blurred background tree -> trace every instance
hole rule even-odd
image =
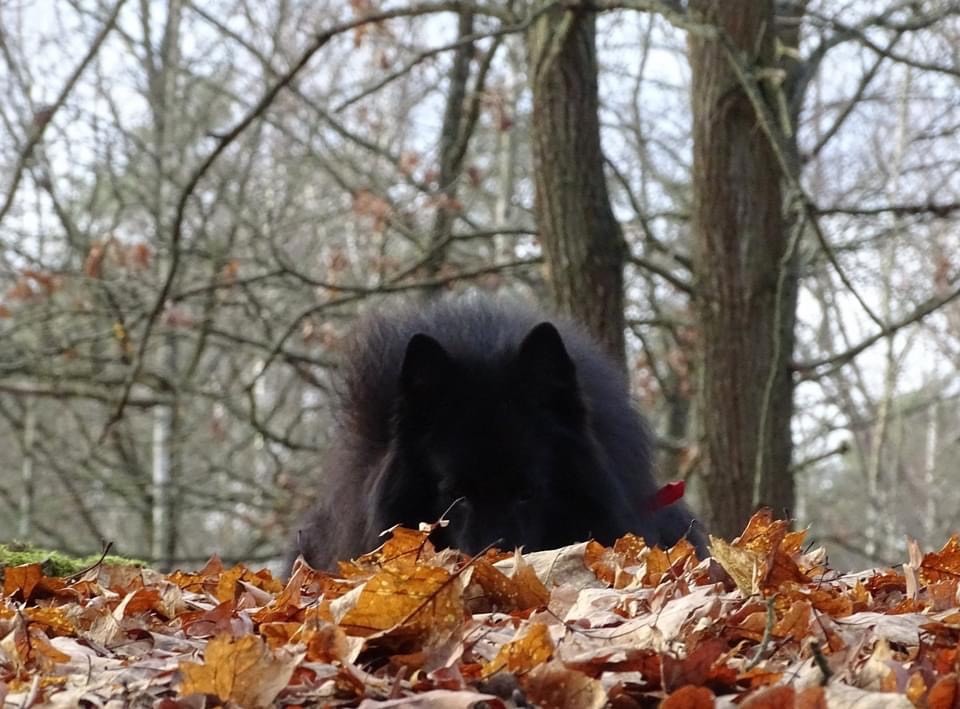
[[[960,8],[949,0],[797,0],[740,4],[710,0],[594,0],[590,2],[439,0],[256,3],[234,0],[142,3],[48,0],[0,9],[0,346],[0,477],[0,535],[87,553],[112,540],[117,551],[167,566],[200,562],[215,550],[230,560],[267,561],[280,555],[304,505],[322,489],[321,460],[331,422],[331,386],[343,336],[358,313],[392,299],[475,289],[552,302],[582,319],[624,364],[658,435],[661,475],[690,480],[693,499],[715,531],[732,535],[758,502],[812,525],[842,565],[898,559],[908,535],[939,545],[954,525],[960,409],[957,404],[960,111]]]

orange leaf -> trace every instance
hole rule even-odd
[[[532,701],[533,705],[561,709],[599,709],[607,704],[607,696],[601,682],[575,670],[568,669],[561,663],[555,661],[545,664],[539,664],[523,677],[523,685],[527,698]]]
[[[926,706],[930,709],[952,709],[957,706],[960,695],[958,692],[958,680],[956,674],[951,673],[940,678],[930,690],[927,696]]]
[[[490,676],[503,669],[514,673],[529,672],[539,665],[545,662],[553,655],[554,647],[547,625],[540,623],[533,623],[522,637],[507,643],[502,646],[494,659],[484,665],[483,672],[485,676]]]
[[[812,686],[804,689],[796,695],[795,709],[828,709],[825,692],[823,686]]]
[[[402,627],[403,632],[420,637],[441,635],[459,627],[463,619],[463,604],[459,579],[453,577],[445,569],[423,565],[399,571],[387,567],[365,583],[355,605],[340,620],[340,625],[351,633],[361,636]]]
[[[660,709],[713,709],[715,702],[715,697],[712,691],[705,687],[690,685],[682,687],[665,698],[660,704]]]
[[[796,693],[793,687],[785,685],[771,687],[765,688],[752,693],[746,698],[740,706],[740,709],[782,709],[789,708],[794,706]]]
[[[4,572],[4,583],[3,590],[4,596],[9,597],[19,592],[22,600],[28,601],[43,578],[43,572],[40,564],[26,564],[18,566],[6,568]]]
[[[225,636],[220,636],[208,642],[203,663],[181,662],[179,666],[183,679],[180,690],[184,694],[213,694],[223,702],[231,701],[241,706],[252,707],[263,707],[271,705],[280,691],[285,688],[300,658],[292,656],[278,657],[265,645],[259,636],[247,635],[235,640]]]

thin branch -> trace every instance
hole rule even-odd
[[[0,392],[15,396],[24,396],[48,398],[59,400],[68,398],[73,399],[84,399],[113,404],[119,401],[118,397],[96,391],[55,386],[50,388],[16,386],[0,384]],[[126,405],[138,408],[149,408],[163,404],[168,403],[167,399],[147,398],[130,398]]]
[[[54,115],[61,109],[85,70],[96,56],[115,24],[120,11],[127,0],[118,0],[111,13],[98,33],[84,57],[67,80],[54,102],[39,115],[34,117],[32,131],[18,158],[4,203],[0,208],[0,223],[11,208],[25,169],[36,147],[40,142]]]
[[[885,214],[890,214],[894,216],[924,215],[928,214],[940,218],[950,217],[955,213],[960,211],[960,202],[954,202],[937,204],[932,202],[913,204],[894,204],[871,207],[846,206],[840,205],[829,207],[813,207],[818,215],[875,216]]]
[[[876,60],[862,76],[855,91],[837,117],[826,131],[819,137],[815,146],[805,155],[805,159],[815,158],[838,132],[860,103],[868,87],[876,76],[881,66],[886,58],[886,54],[879,54]],[[898,33],[887,43],[887,51],[892,50],[902,37],[904,33]]]
[[[223,152],[259,117],[264,113],[283,89],[290,85],[317,52],[336,36],[364,25],[401,17],[410,17],[442,12],[458,11],[463,3],[458,2],[442,1],[438,2],[426,2],[419,5],[368,14],[336,25],[315,35],[313,39],[297,61],[261,98],[234,127],[220,137],[216,146],[207,157],[193,172],[182,190],[177,206],[170,241],[170,264],[160,291],[148,315],[133,365],[116,410],[106,424],[101,435],[102,442],[111,427],[121,419],[133,387],[143,368],[148,344],[154,328],[166,304],[179,268],[181,256],[181,243],[187,204],[201,180]]]
[[[519,22],[505,27],[501,27],[488,32],[478,32],[459,37],[455,41],[425,50],[416,55],[399,68],[387,74],[375,83],[351,97],[344,100],[333,108],[333,113],[337,113],[381,90],[389,84],[408,73],[414,68],[428,59],[445,52],[458,49],[472,44],[479,40],[487,38],[500,38],[504,36],[524,32],[538,17],[552,9],[559,2],[555,1],[544,5]]]
[[[311,306],[296,315],[281,335],[273,349],[265,359],[257,374],[247,386],[248,391],[265,375],[274,360],[282,353],[284,344],[298,329],[302,321],[318,312],[358,300],[371,295],[405,292],[416,290],[434,289],[455,282],[468,280],[514,268],[524,268],[542,263],[542,258],[520,259],[506,263],[498,263],[451,275],[410,282],[403,282],[398,278],[377,286],[354,286],[316,281],[303,277],[305,281],[315,286],[345,294],[340,297]],[[405,277],[410,269],[406,269],[401,275]]]
[[[886,325],[870,336],[843,352],[820,359],[793,364],[792,369],[801,373],[804,379],[814,379],[829,375],[835,370],[848,362],[877,342],[894,334],[904,328],[920,321],[937,310],[960,297],[960,286],[943,296],[926,300],[901,319]],[[827,371],[815,372],[824,367],[830,367]]]

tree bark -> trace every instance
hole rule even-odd
[[[433,277],[439,274],[444,264],[456,215],[457,183],[462,172],[464,158],[466,153],[467,129],[466,107],[467,95],[467,85],[470,75],[470,66],[475,50],[475,43],[463,41],[474,33],[474,15],[468,8],[460,12],[458,23],[458,40],[465,42],[454,51],[440,140],[440,161],[438,178],[440,199],[434,219],[425,271],[428,276]],[[429,290],[435,291],[438,287]]]
[[[776,513],[792,512],[793,486],[790,467],[793,384],[789,367],[793,348],[797,273],[782,210],[781,167],[773,146],[731,60],[734,56],[752,71],[775,66],[773,1],[737,2],[726,0],[693,0],[690,9],[718,28],[730,44],[692,32],[688,46],[692,71],[694,269],[697,287],[696,310],[699,324],[702,428],[705,439],[706,495],[711,530],[728,538],[739,533],[755,506],[770,503]],[[758,91],[766,97],[762,83],[755,84]]]
[[[626,251],[621,229],[613,214],[606,186],[600,137],[594,12],[556,8],[537,19],[527,35],[533,99],[532,139],[536,190],[536,215],[551,293],[559,308],[583,323],[621,364],[625,363],[623,274]]]

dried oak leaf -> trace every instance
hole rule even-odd
[[[629,533],[616,540],[612,548],[606,548],[596,542],[590,542],[584,553],[584,563],[599,579],[615,588],[623,588],[635,581],[635,574],[631,572],[631,567],[639,567],[643,573],[642,580],[645,586],[656,586],[666,574],[678,572],[690,557],[695,558],[695,548],[687,541],[682,539],[671,548],[666,550],[658,547],[649,547],[642,537]]]
[[[715,702],[715,695],[710,689],[700,686],[686,685],[673,692],[660,703],[660,709],[713,709]]]
[[[212,592],[216,587],[219,579],[224,570],[220,557],[214,554],[199,571],[191,572],[175,571],[167,576],[167,580],[179,586],[182,590],[197,593]]]
[[[272,705],[277,696],[287,685],[297,664],[302,659],[302,655],[274,654],[257,635],[245,635],[237,640],[223,635],[213,639],[207,644],[203,663],[181,662],[179,667],[182,677],[180,692],[185,695],[196,694],[216,695],[223,702],[231,701],[243,707],[263,707]]]
[[[907,681],[904,693],[914,706],[921,706],[924,697],[927,693],[928,688],[923,676],[922,672],[917,671],[912,673]]]
[[[794,706],[796,699],[796,690],[790,685],[779,685],[758,690],[749,694],[740,705],[740,709],[781,709]]]
[[[188,637],[211,637],[223,634],[231,634],[231,624],[237,609],[236,603],[232,600],[220,604],[211,609],[183,612],[177,617],[181,628]]]
[[[254,572],[243,565],[239,564],[230,569],[223,571],[219,578],[214,594],[218,601],[223,602],[239,599],[245,590],[244,584],[248,584],[254,588],[263,590],[272,593],[279,593],[283,588],[283,584],[274,578],[268,570],[264,569]]]
[[[825,689],[821,686],[810,686],[800,691],[797,695],[794,705],[794,709],[828,709]]]
[[[839,589],[827,585],[817,586],[789,582],[781,585],[778,590],[776,601],[778,611],[785,612],[793,606],[799,603],[809,603],[816,610],[836,618],[846,617],[853,613],[853,601]]]
[[[68,662],[71,658],[54,647],[41,628],[28,622],[23,615],[17,615],[13,620],[12,627],[7,635],[0,640],[0,657],[5,656],[15,669],[35,671],[39,670],[45,673],[51,673],[57,664]]]
[[[926,699],[926,707],[929,709],[953,709],[960,704],[960,688],[958,688],[958,679],[956,674],[952,673],[944,676],[937,680],[928,693]]]
[[[527,698],[536,706],[552,709],[599,709],[606,705],[607,697],[601,682],[575,670],[568,669],[560,662],[554,661],[536,666],[522,678],[522,684]]]
[[[918,578],[922,583],[927,584],[942,581],[951,581],[955,583],[960,575],[960,538],[955,533],[938,552],[931,552],[924,555],[918,569]]]
[[[28,620],[45,628],[54,635],[69,636],[76,634],[77,630],[76,624],[67,614],[66,608],[62,606],[50,606],[46,607],[36,607],[28,608],[23,611]]]
[[[803,601],[792,604],[775,624],[772,630],[772,635],[777,638],[787,638],[800,642],[807,636],[813,616],[812,611],[812,605],[808,602]]]
[[[880,639],[876,643],[870,656],[856,674],[855,678],[857,687],[872,691],[887,692],[895,692],[897,688],[897,680],[894,668],[895,662],[894,653],[886,639]]]
[[[875,602],[879,598],[893,593],[898,594],[902,594],[906,592],[906,583],[903,575],[893,570],[889,570],[882,573],[877,573],[860,580],[863,584],[868,592],[873,595]]]
[[[360,590],[355,603],[338,621],[349,634],[362,636],[388,630],[425,639],[448,634],[462,625],[464,611],[460,579],[444,569],[423,564],[399,571],[386,567],[367,581]]]
[[[62,579],[44,576],[41,564],[25,564],[18,566],[8,567],[4,569],[3,595],[8,598],[18,594],[22,600],[26,602],[31,600],[36,596],[50,594],[60,590],[66,585]]]
[[[622,537],[616,540],[613,546],[613,551],[622,556],[623,566],[639,564],[644,559],[645,553],[650,549],[643,538],[628,532]]]
[[[688,560],[692,558],[696,561],[696,550],[686,539],[682,539],[668,551],[657,547],[651,548],[645,559],[645,569],[643,579],[644,585],[656,587],[665,576],[671,574],[676,575],[681,570]]]
[[[400,526],[396,526],[390,530],[391,536],[382,546],[351,561],[340,561],[338,565],[339,574],[344,579],[366,578],[386,567],[396,569],[411,568],[421,564],[433,563],[437,556],[435,549],[428,539],[430,533],[435,525],[428,525],[428,529],[414,530]]]
[[[764,571],[764,558],[760,553],[733,545],[719,538],[710,535],[709,550],[712,557],[724,569],[740,590],[744,596],[748,597],[759,593],[761,577]]]
[[[796,561],[779,548],[774,550],[769,562],[769,569],[764,579],[764,589],[776,589],[786,583],[809,583],[812,579],[800,569]]]
[[[628,574],[623,579],[622,560],[620,556],[615,550],[608,548],[597,542],[591,540],[586,546],[584,553],[584,565],[596,575],[597,579],[614,588],[621,588],[629,583],[633,577]]]
[[[545,605],[549,600],[549,592],[537,576],[530,565],[518,558],[512,575],[508,576],[491,564],[485,557],[474,562],[469,568],[469,588],[478,592],[477,597],[471,594],[470,609],[473,613],[495,611],[510,612],[535,608]]]
[[[483,676],[488,677],[504,669],[513,673],[528,672],[545,662],[553,655],[555,648],[547,626],[543,623],[536,622],[530,624],[525,633],[520,637],[503,645],[494,658],[483,665]]]
[[[733,687],[736,682],[736,672],[728,667],[722,658],[729,650],[728,641],[719,637],[712,637],[696,642],[692,639],[687,643],[691,646],[685,658],[679,659],[667,653],[661,656],[662,670],[662,680],[664,689],[669,691],[687,685],[703,685]]]
[[[737,677],[738,684],[746,686],[751,689],[771,686],[781,681],[784,676],[784,672],[767,669],[760,667],[756,667],[739,673]]]
[[[770,508],[762,508],[753,514],[743,532],[734,542],[736,546],[749,549],[766,554],[779,547],[786,537],[789,530],[789,524],[786,520],[774,519]]]
[[[780,519],[774,519],[770,508],[764,508],[755,513],[738,539],[734,541],[734,546],[756,552],[764,561],[759,578],[760,589],[775,589],[783,583],[793,581],[800,583],[810,582],[809,576],[801,570],[793,557],[798,553],[804,536],[799,532],[789,532],[789,521]]]

